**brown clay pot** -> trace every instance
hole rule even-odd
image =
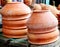
[[[34,10],[32,16],[29,19],[27,23],[27,27],[28,27],[28,33],[30,33],[28,34],[28,39],[29,39],[29,41],[31,44],[47,44],[47,43],[50,43],[56,41],[57,38],[58,38],[58,35],[59,35],[59,31],[58,31],[58,21],[57,18],[49,10]],[[29,34],[31,34],[34,35],[35,37],[31,36],[31,35],[29,35]],[[30,40],[30,39],[32,39]],[[57,31],[56,30],[57,30]],[[31,37],[32,37],[32,38]],[[46,38],[45,37],[46,37]],[[32,41],[31,41],[32,40]],[[39,41],[38,41],[39,40]],[[36,41],[36,42],[35,42]]]
[[[8,3],[3,7],[1,12],[2,16],[3,29],[3,33],[5,37],[14,38],[20,38],[25,37],[27,32],[27,28],[26,23],[28,19],[31,15],[31,11],[30,8],[23,3],[21,2],[12,2]]]

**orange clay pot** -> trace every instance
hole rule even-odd
[[[29,6],[31,5],[33,0],[24,0],[24,3]]]
[[[1,12],[2,16],[3,29],[3,33],[5,37],[14,38],[20,38],[25,37],[27,32],[27,28],[26,23],[28,19],[31,15],[31,11],[30,8],[23,3],[21,2],[12,2],[8,3],[3,7]]]
[[[28,38],[30,43],[33,44],[44,44],[51,43],[57,40],[58,36],[59,36],[58,25],[58,21],[56,17],[48,10],[34,10],[32,15],[29,19],[27,23],[28,30]],[[35,36],[36,37],[34,37],[30,35],[29,34],[31,34]],[[32,37],[32,38],[31,39],[31,37]],[[39,40],[39,41],[38,42],[38,40]]]

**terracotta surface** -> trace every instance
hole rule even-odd
[[[56,17],[48,10],[44,10],[40,11],[41,10],[35,10],[31,17],[30,18],[27,23],[28,28],[31,29],[38,29],[36,30],[46,29],[43,31],[48,30],[49,33],[50,31],[49,30],[53,29],[58,25],[58,21]],[[41,32],[40,30],[39,32]],[[34,32],[34,31],[33,30],[33,32]]]
[[[3,33],[5,37],[14,38],[19,38],[26,37],[27,29],[26,23],[28,19],[31,15],[31,11],[30,8],[23,3],[21,2],[10,2],[8,3],[3,7],[1,12],[2,16],[2,20],[3,28]]]
[[[54,31],[49,33],[37,34],[39,33],[35,34],[30,33],[32,34],[28,33],[29,42],[33,44],[46,44],[51,43],[57,40],[57,39],[59,35],[59,31],[57,30]]]
[[[45,44],[50,43],[56,41],[59,35],[58,26],[58,21],[56,17],[48,10],[34,10],[32,15],[29,19],[27,23],[28,31],[28,38],[30,43],[33,44]]]
[[[28,37],[26,36],[27,32],[27,28],[25,29],[17,29],[19,30],[15,29],[16,30],[12,29],[7,29],[3,28],[3,33],[5,37],[12,38],[19,38]]]

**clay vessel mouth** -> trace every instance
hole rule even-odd
[[[37,12],[41,13],[45,12],[49,12],[51,10],[33,10],[33,12],[37,13],[35,12],[39,13]]]

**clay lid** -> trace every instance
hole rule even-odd
[[[8,15],[14,15],[12,16],[17,15],[22,15],[31,13],[31,11],[29,7],[23,3],[21,2],[10,2],[12,3],[7,3],[2,9],[1,13],[3,13],[1,14],[6,16],[6,15],[10,16]]]

